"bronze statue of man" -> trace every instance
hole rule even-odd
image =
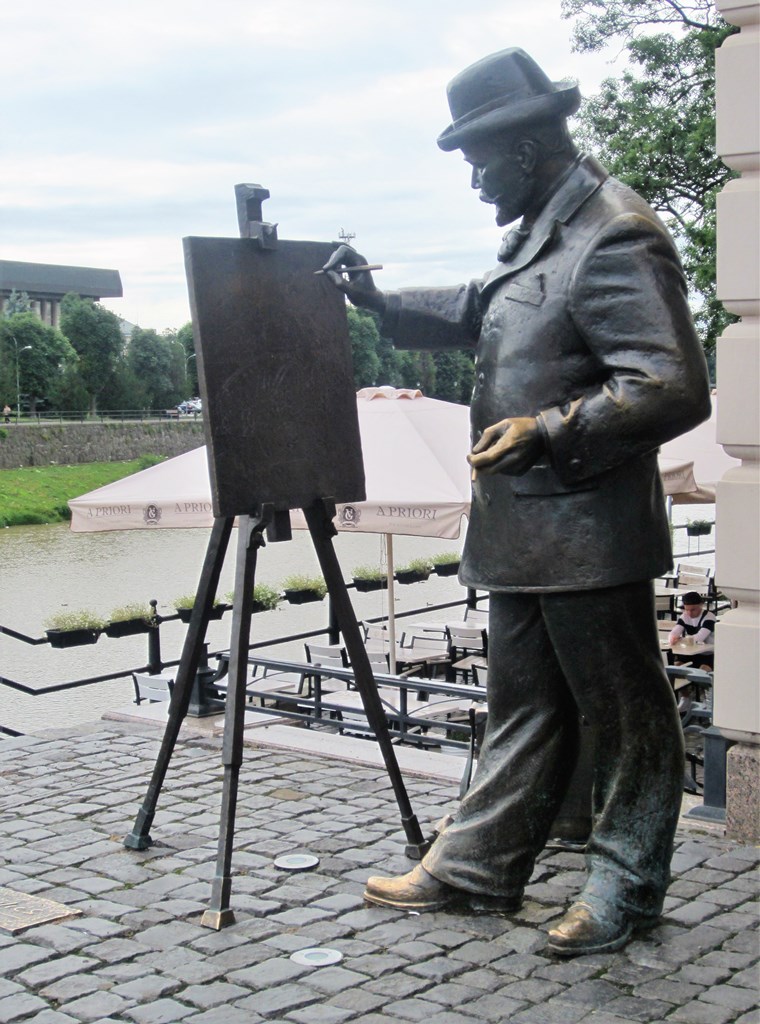
[[[579,712],[595,734],[593,828],[586,847],[587,883],[566,915],[549,933],[549,950],[567,956],[620,949],[637,928],[653,924],[661,913],[681,796],[683,745],[676,705],[659,653],[652,579],[671,568],[672,554],[657,460],[657,446],[707,418],[710,407],[707,367],[689,312],[684,278],[673,242],[647,203],[574,146],[565,123],[581,103],[577,86],[552,82],[524,51],[510,48],[485,58],[456,76],[447,89],[453,121],[437,140],[442,150],[462,150],[481,200],[495,206],[498,225],[519,224],[504,236],[496,267],[479,280],[459,287],[380,293],[367,271],[346,275],[339,269],[367,262],[353,250],[341,246],[327,264],[330,278],[354,302],[382,313],[382,331],[400,347],[430,349],[461,347],[474,349],[476,381],[471,405],[473,486],[472,509],[459,576],[462,584],[490,592],[488,722],[476,776],[452,823],[414,870],[399,878],[370,878],[364,898],[375,904],[416,910],[497,897],[502,910],[516,909],[565,793],[578,750]]]

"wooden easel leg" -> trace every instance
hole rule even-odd
[[[234,922],[234,914],[230,906],[231,880],[231,863],[240,768],[242,763],[244,721],[250,632],[257,551],[264,542],[262,534],[266,524],[265,517],[240,516],[238,526],[238,541],[230,650],[229,681],[227,696],[222,757],[224,775],[216,871],[212,884],[211,901],[200,922],[204,926],[218,930]]]
[[[197,594],[186,636],[168,711],[168,719],[160,749],[142,807],[136,817],[132,832],[125,837],[124,846],[142,851],[152,844],[150,831],[159,797],[180,729],[188,710],[194,680],[197,672],[210,615],[234,520],[230,518],[216,518],[213,525],[202,570]]]
[[[336,618],[342,632],[358,689],[361,695],[366,715],[380,748],[401,814],[401,820],[407,839],[406,854],[411,858],[420,860],[431,845],[424,838],[411,805],[392,745],[386,717],[380,700],[371,666],[332,542],[336,532],[332,522],[334,507],[323,501],[303,510],[333,605]]]

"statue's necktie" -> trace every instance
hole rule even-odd
[[[498,251],[497,258],[500,262],[509,262],[521,246],[530,233],[528,229],[518,226],[508,231],[504,236],[500,247]]]

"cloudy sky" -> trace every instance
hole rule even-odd
[[[489,52],[518,44],[530,52],[554,79],[575,78],[588,95],[611,70],[610,57],[571,54],[569,23],[560,19],[560,0],[341,0],[31,0],[4,10],[0,70],[2,172],[0,176],[0,258],[119,269],[125,297],[106,304],[126,319],[145,327],[179,327],[189,319],[181,240],[184,235],[237,236],[233,186],[239,182],[261,182],[273,195],[263,208],[283,238],[333,240],[341,229],[356,234],[355,244],[371,261],[384,263],[379,286],[459,282],[483,271],[491,262],[500,238],[489,208],[479,203],[459,153],[442,153],[434,140],[450,120],[444,90],[452,75]]]

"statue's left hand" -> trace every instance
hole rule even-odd
[[[519,475],[527,471],[537,460],[544,451],[543,437],[536,419],[532,417],[518,417],[505,419],[486,429],[468,457],[468,462],[477,471],[491,474],[501,472],[511,475]]]

